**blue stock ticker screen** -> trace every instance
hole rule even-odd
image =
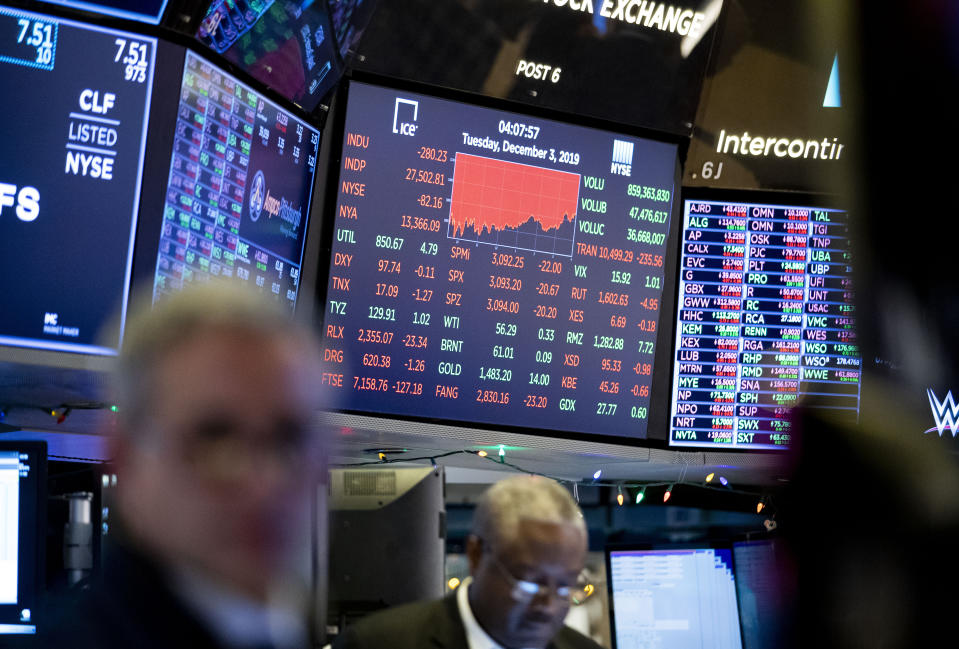
[[[326,382],[343,410],[639,438],[646,435],[672,201],[677,151],[674,145],[353,82],[349,88],[325,313]]]
[[[791,408],[801,401],[810,407],[827,408],[833,417],[858,419],[862,365],[855,333],[855,312],[847,211],[809,207],[686,200],[682,234],[670,432],[670,445],[710,447],[724,446],[748,449],[787,448],[792,434]]]
[[[293,309],[297,297],[320,133],[208,62],[188,51],[185,62],[154,284],[154,301],[190,282],[220,278],[234,280],[270,294]]]
[[[125,306],[129,286],[156,47],[154,38],[0,6],[0,139],[3,143],[0,173],[0,344],[90,354],[114,354],[120,343],[120,331],[112,340],[100,340],[101,329]]]

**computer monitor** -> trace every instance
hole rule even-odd
[[[122,319],[129,291],[157,43],[153,37],[0,6],[0,31],[7,35],[0,46],[0,138],[4,149],[0,159],[0,296],[0,345],[92,355],[115,355],[122,337]],[[109,338],[101,338],[101,331],[120,314],[119,326]]]
[[[540,435],[560,433],[595,440],[602,436],[644,440],[653,417],[657,351],[670,342],[660,315],[669,296],[669,248],[678,151],[677,144],[508,111],[501,108],[355,81],[348,87],[335,209],[331,217],[329,271],[324,319],[327,368],[324,380],[341,411],[443,420],[462,424],[522,429]]]
[[[606,552],[611,631],[614,649],[742,649],[742,643],[731,550],[727,548],[702,547],[659,549],[609,548]]]
[[[217,66],[188,50],[185,54],[172,145],[165,194],[158,199],[163,203],[163,215],[154,263],[153,292],[154,302],[192,282],[217,278],[234,280],[271,295],[293,311],[299,290],[320,136],[320,131]]]
[[[330,473],[328,506],[330,513],[329,542],[329,611],[328,624],[341,627],[372,611],[422,599],[438,598],[444,593],[446,535],[443,470],[426,467],[372,467],[332,469]]]
[[[793,437],[792,407],[801,404],[838,420],[854,422],[858,419],[862,369],[857,335],[848,211],[813,201],[763,201],[686,198],[682,229],[669,445],[730,449],[787,449]]]
[[[38,606],[43,588],[45,554],[46,498],[46,471],[47,451],[45,442],[0,442],[0,635],[35,635],[42,620],[37,620]]]
[[[793,610],[792,595],[786,588],[789,579],[785,569],[788,564],[784,560],[783,551],[775,539],[761,539],[733,543],[733,557],[735,565],[737,598],[739,606],[744,649],[774,649],[783,645],[782,639],[786,629],[787,611]]]

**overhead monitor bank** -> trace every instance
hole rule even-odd
[[[0,314],[0,343],[41,349],[96,354],[115,354],[120,334],[103,342],[97,337],[117,309],[125,307],[130,281],[133,245],[141,196],[140,185],[153,83],[156,40],[143,35],[109,29],[0,6],[0,103],[4,113],[0,133],[5,153],[0,158],[0,291],[4,302]]]
[[[677,145],[353,81],[349,87],[332,235],[324,327],[327,364],[324,379],[339,407],[348,411],[645,439],[652,399],[655,352],[670,340],[660,331],[677,163]]]

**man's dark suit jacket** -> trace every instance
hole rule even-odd
[[[434,647],[440,649],[468,649],[467,635],[459,614],[455,594],[438,600],[408,604],[372,614],[350,627],[336,639],[332,649],[428,649]],[[602,649],[593,640],[568,627],[564,626],[546,649]]]
[[[102,573],[88,588],[55,598],[48,611],[48,619],[38,623],[40,633],[33,646],[48,649],[169,649],[174,647],[188,649],[224,649],[169,588],[165,574],[150,560],[126,543],[112,546],[104,562]]]

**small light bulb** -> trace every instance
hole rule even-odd
[[[459,586],[461,582],[459,578],[453,577],[448,580],[448,587],[450,590],[454,590]]]
[[[621,506],[624,504],[624,495],[621,488],[618,490],[617,499],[618,505]]]
[[[756,511],[758,515],[764,508],[765,507],[764,503],[761,501],[757,503]]]
[[[637,494],[635,501],[635,504],[640,504],[643,500],[645,496],[645,492],[646,488],[644,486]]]
[[[712,481],[715,475],[715,474],[713,471],[706,476],[705,481],[708,483]]]
[[[670,485],[664,494],[663,501],[664,503],[668,501],[671,497],[671,493],[674,485]]]
[[[488,454],[485,450],[481,450],[477,452],[477,455],[481,457],[486,457],[489,455]]]
[[[593,480],[598,480],[602,474],[602,470],[601,469],[594,472],[593,476]]]
[[[720,479],[720,483],[724,486],[728,486],[728,481],[725,477],[721,476],[720,475],[719,481]]]

